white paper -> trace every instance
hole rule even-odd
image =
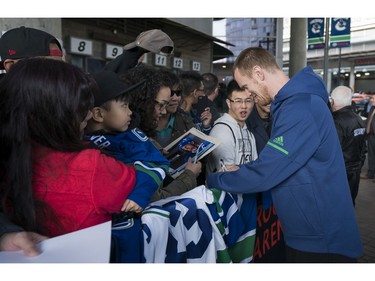
[[[81,230],[45,240],[40,243],[41,254],[35,257],[26,257],[22,251],[0,251],[0,263],[109,263],[111,236],[111,221]]]

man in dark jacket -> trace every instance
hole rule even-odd
[[[269,207],[263,204],[263,200],[266,202],[272,202],[271,191],[267,191],[258,194],[258,215],[255,249],[262,249],[262,251],[254,251],[254,262],[261,262],[259,263],[268,262],[285,262],[285,246],[283,232],[281,231],[279,236],[272,243],[268,243],[271,247],[264,247],[260,246],[267,243],[267,235],[263,235],[276,224],[280,223],[276,212],[275,212],[273,203]],[[256,102],[252,111],[246,121],[246,125],[249,131],[253,133],[256,143],[257,154],[259,155],[269,140],[270,136],[272,121],[270,110],[271,104],[264,105]]]
[[[336,128],[343,153],[347,176],[353,202],[353,206],[355,206],[355,199],[358,193],[361,169],[365,161],[367,148],[366,147],[366,140],[365,138],[366,134],[365,123],[361,117],[353,111],[351,104],[353,91],[349,87],[343,86],[338,86],[331,92],[331,109],[333,113],[333,117]]]
[[[241,165],[238,170],[228,172],[210,173],[207,178],[208,187],[236,193],[251,193],[271,190],[272,198],[283,229],[287,255],[287,262],[355,262],[362,254],[362,245],[359,230],[347,180],[343,156],[331,113],[327,107],[328,95],[324,82],[310,67],[304,68],[290,79],[278,65],[274,57],[264,49],[256,47],[243,50],[237,58],[234,65],[234,76],[240,87],[254,97],[255,101],[265,105],[271,102],[272,127],[270,140],[255,161]]]
[[[258,154],[258,156],[265,146],[269,139],[270,135],[272,120],[270,114],[270,110],[271,104],[263,105],[256,102],[252,111],[246,121],[246,125],[249,130],[253,133],[256,141],[256,145]]]

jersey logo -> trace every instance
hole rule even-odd
[[[273,139],[273,142],[281,146],[284,146],[283,140],[283,136],[279,136],[281,137],[277,137]]]
[[[148,140],[148,138],[143,132],[136,128],[135,128],[131,130],[134,135],[140,140],[144,142]]]
[[[269,141],[268,140],[267,144],[283,153],[287,155],[289,154],[289,152],[283,148],[281,147],[284,146],[283,136],[280,136],[275,138],[271,141],[273,142]]]

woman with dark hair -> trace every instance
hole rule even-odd
[[[0,124],[0,194],[2,211],[26,231],[31,231],[50,236],[56,236],[88,227],[110,220],[112,213],[120,212],[122,205],[135,185],[135,169],[109,156],[102,154],[99,150],[86,147],[82,141],[82,133],[91,114],[89,110],[93,107],[93,93],[98,90],[94,81],[77,67],[55,60],[34,58],[23,60],[14,65],[0,83]]]
[[[171,88],[171,96],[170,101],[166,109],[166,114],[162,115],[159,119],[157,131],[157,135],[156,139],[158,143],[165,147],[184,134],[190,129],[194,127],[194,123],[192,119],[188,116],[179,108],[181,100],[182,90],[183,92],[183,86],[177,74],[168,69],[164,69],[160,71],[170,80]]]
[[[150,139],[153,144],[163,153],[165,153],[164,149],[155,139],[160,118],[167,113],[166,109],[171,99],[173,84],[172,79],[166,74],[164,70],[160,70],[146,65],[140,65],[129,70],[120,77],[124,82],[131,85],[139,82],[145,80],[145,83],[129,94],[131,96],[130,105],[134,115],[139,117],[137,124],[133,124],[142,130]],[[201,173],[202,166],[201,162],[193,163],[191,159],[187,163],[184,172],[175,179],[168,175],[164,179],[163,184],[155,193],[151,201],[160,200],[172,196],[176,196],[188,191],[197,186],[197,181],[196,177]]]
[[[168,106],[171,95],[170,82],[160,71],[152,67],[145,65],[140,65],[129,70],[120,76],[123,81],[131,85],[138,83],[145,80],[143,84],[130,94],[131,98],[130,105],[132,110],[139,118],[137,127],[141,129],[148,137],[153,138],[156,136],[156,130],[158,125],[158,121],[162,114],[166,114],[166,107]]]

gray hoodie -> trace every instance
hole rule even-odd
[[[255,139],[252,133],[247,128],[246,124],[241,128],[235,119],[226,112],[224,115],[216,120],[209,135],[221,141],[220,144],[211,154],[211,158],[208,162],[208,171],[212,172],[220,169],[220,159],[222,159],[225,165],[240,165],[254,160],[258,158],[256,147]]]

